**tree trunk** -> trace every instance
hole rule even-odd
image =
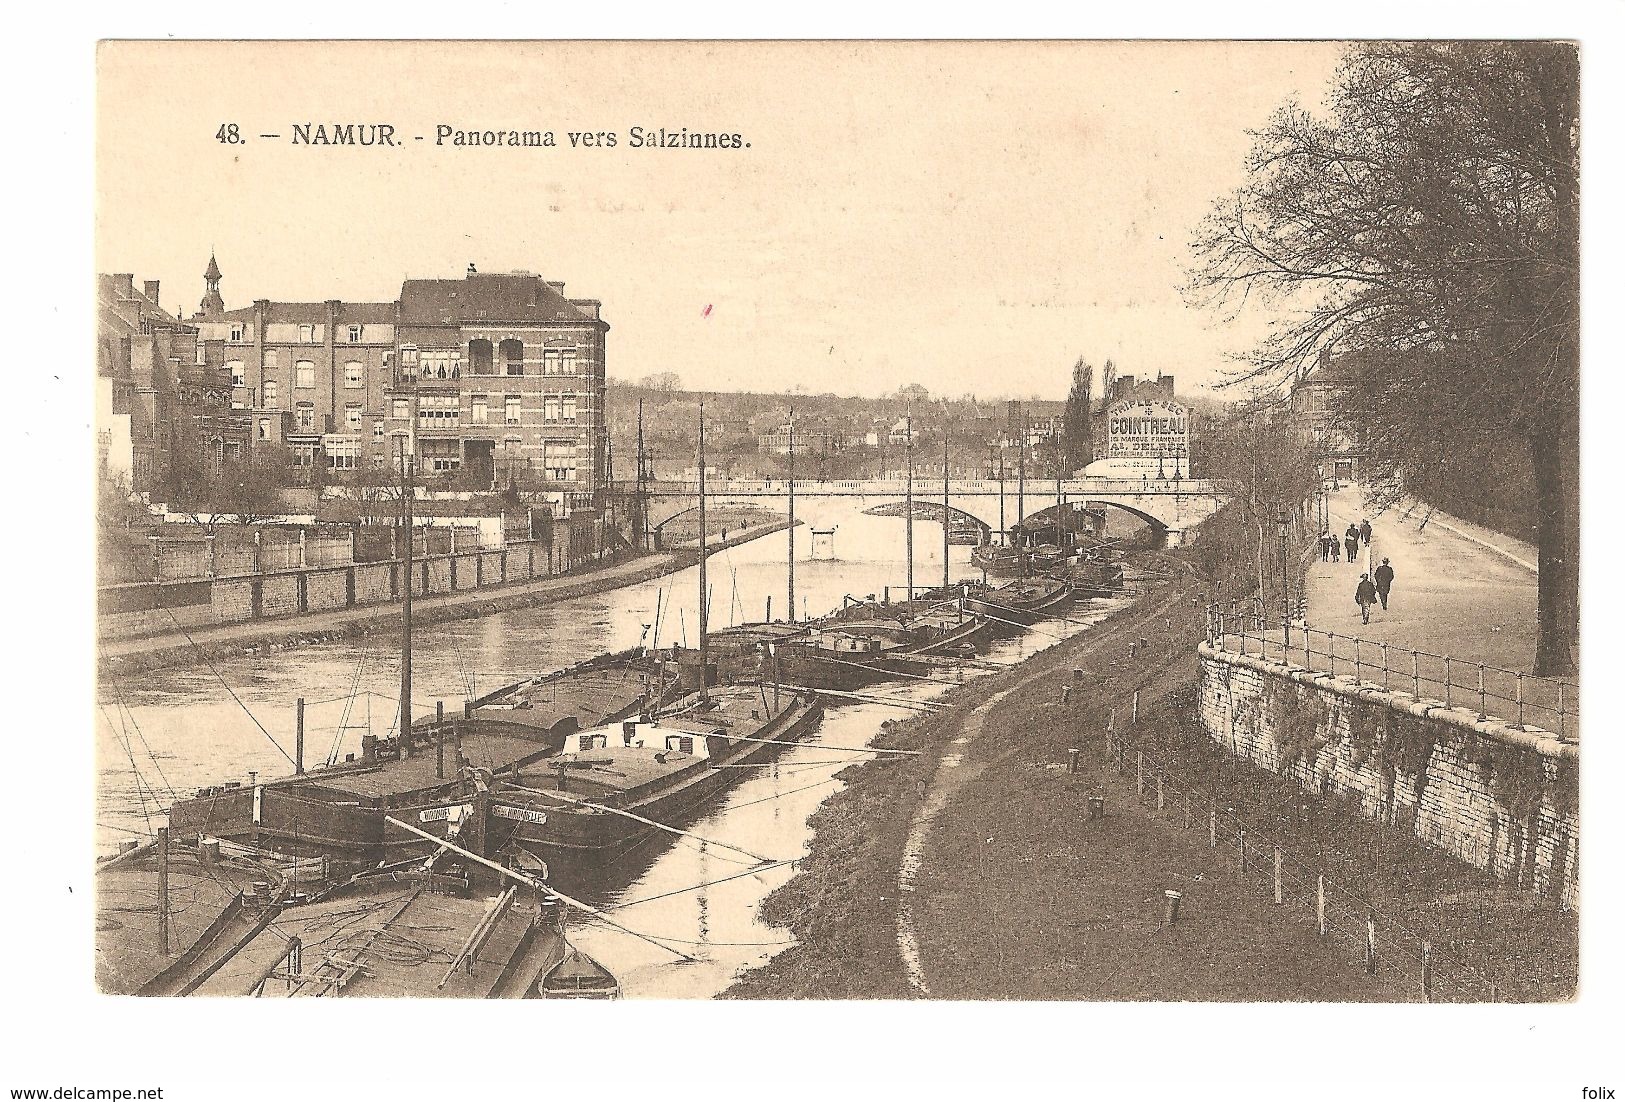
[[[1577,481],[1577,471],[1566,471],[1565,456],[1571,452],[1563,433],[1577,417],[1571,419],[1556,413],[1541,417],[1531,437],[1536,496],[1538,556],[1537,627],[1534,673],[1545,676],[1564,676],[1575,672],[1571,648],[1574,640],[1578,599],[1577,542],[1570,537],[1577,518],[1571,517],[1571,481]]]

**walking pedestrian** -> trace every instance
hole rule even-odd
[[[1331,545],[1334,541],[1331,538],[1329,532],[1323,531],[1319,538],[1320,550],[1323,562],[1330,560],[1331,554]]]
[[[1345,539],[1345,546],[1347,561],[1352,564],[1357,562],[1359,547],[1358,531],[1351,525],[1349,532]]]
[[[1361,609],[1362,623],[1369,624],[1369,616],[1371,605],[1377,602],[1377,590],[1368,573],[1363,573],[1354,595],[1355,601]]]
[[[1334,535],[1328,538],[1331,561],[1335,563],[1340,562],[1340,550],[1341,546],[1340,542]]]
[[[1362,544],[1369,546],[1373,533],[1373,529],[1369,519],[1362,519],[1359,529],[1359,536]]]
[[[1388,607],[1388,601],[1395,574],[1389,559],[1385,557],[1374,572],[1374,584],[1381,606],[1385,611]]]

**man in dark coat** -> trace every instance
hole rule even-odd
[[[1377,595],[1384,610],[1388,609],[1388,600],[1394,577],[1394,571],[1390,564],[1390,560],[1385,557],[1374,572],[1373,579]]]
[[[1328,532],[1323,532],[1319,540],[1320,546],[1320,550],[1323,562],[1330,560],[1332,540]]]
[[[1359,527],[1359,536],[1362,544],[1369,545],[1372,537],[1373,531],[1372,526],[1369,519],[1363,519]]]
[[[1362,618],[1362,623],[1369,624],[1369,614],[1371,605],[1377,602],[1377,590],[1369,574],[1363,573],[1354,595],[1356,602],[1360,607]]]
[[[1358,530],[1351,524],[1344,541],[1347,561],[1352,564],[1357,561],[1359,549],[1359,539]]]

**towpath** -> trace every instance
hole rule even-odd
[[[1332,532],[1340,536],[1348,525],[1369,517],[1374,531],[1370,546],[1361,548],[1356,564],[1324,562],[1316,554],[1306,571],[1307,623],[1311,628],[1361,639],[1363,661],[1376,665],[1386,644],[1394,688],[1410,690],[1411,651],[1417,651],[1422,696],[1442,697],[1443,663],[1427,655],[1451,657],[1452,703],[1476,703],[1477,664],[1488,667],[1486,712],[1516,720],[1517,679],[1494,669],[1530,674],[1535,651],[1537,595],[1536,548],[1437,511],[1430,516],[1426,505],[1377,513],[1365,508],[1359,486],[1349,486],[1331,497]],[[1370,624],[1363,624],[1353,596],[1362,572],[1371,571],[1386,558],[1390,559],[1396,576],[1387,609],[1374,605]],[[1523,684],[1524,700],[1540,706],[1527,722],[1555,729],[1556,687],[1527,680]],[[1337,643],[1338,672],[1353,672],[1348,646]],[[1564,706],[1571,709],[1577,702],[1565,691]],[[1312,641],[1317,651],[1328,645],[1318,638]],[[1381,681],[1380,675],[1366,672],[1366,678]]]

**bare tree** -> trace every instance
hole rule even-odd
[[[1539,620],[1535,669],[1547,674],[1571,673],[1578,605],[1578,58],[1574,46],[1560,43],[1371,43],[1353,48],[1339,72],[1325,119],[1289,103],[1256,135],[1247,184],[1219,203],[1199,234],[1191,289],[1197,300],[1240,312],[1251,301],[1270,309],[1274,321],[1234,379],[1278,384],[1331,347],[1350,351],[1333,394],[1334,410],[1350,429],[1366,434],[1377,493],[1391,501],[1440,459],[1493,438],[1515,440],[1531,454],[1538,496]]]

